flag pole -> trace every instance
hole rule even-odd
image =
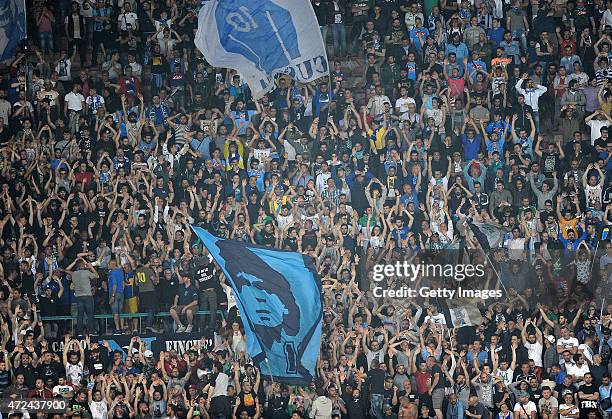
[[[593,253],[592,254],[592,260],[591,262],[590,275],[592,279],[593,268],[594,270],[595,262],[596,258],[598,249],[600,242],[600,240],[597,240],[597,243]]]
[[[275,383],[274,381],[273,374],[271,368],[269,364],[269,363],[267,356],[264,360],[264,363],[265,361],[267,367],[268,367],[270,379],[273,385]]]
[[[485,256],[491,268],[496,275],[501,286],[506,294],[507,295],[509,294],[508,291],[503,283],[499,274],[496,269],[495,269],[491,260],[488,254],[485,251]],[[484,253],[484,248],[483,251]]]

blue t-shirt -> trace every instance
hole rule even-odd
[[[112,296],[114,287],[116,288],[115,290],[116,294],[123,294],[124,282],[124,274],[123,269],[119,268],[115,268],[110,271],[108,282],[109,282],[108,286],[109,296]]]
[[[481,134],[476,134],[473,140],[471,141],[468,139],[466,134],[462,134],[462,141],[464,149],[464,157],[466,161],[476,160],[478,153],[482,140]]]
[[[414,27],[414,28],[410,30],[410,39],[414,46],[417,51],[421,51],[423,46],[421,39],[418,35],[422,35],[423,43],[429,34],[429,30],[427,28],[423,27],[417,28],[419,27]]]
[[[259,192],[264,192],[264,187],[265,171],[263,170],[258,169],[254,170],[255,169],[251,169],[247,172],[249,177],[253,176],[256,178],[256,182],[257,188]]]
[[[188,287],[183,286],[185,285],[181,285],[178,292],[179,300],[179,305],[184,306],[198,300],[198,291],[196,287],[192,284]]]
[[[238,129],[238,135],[245,135],[247,127],[248,127],[252,119],[256,112],[251,110],[245,110],[239,111],[233,111],[232,114],[234,123]]]
[[[503,158],[504,149],[504,145],[505,143],[503,139],[500,138],[496,141],[492,141],[488,139],[485,140],[486,147],[489,154],[495,152],[493,151],[497,151]]]

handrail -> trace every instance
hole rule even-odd
[[[61,321],[72,320],[76,319],[76,315],[74,316],[45,316],[41,317],[41,320],[46,321]],[[139,313],[124,313],[120,314],[120,318],[146,318],[150,314],[141,312]],[[104,314],[98,314],[94,315],[94,319],[112,319],[114,314],[106,313]],[[159,312],[154,314],[153,313],[154,317],[170,317],[170,312]],[[206,315],[210,314],[210,310],[200,310],[195,313],[197,315]],[[226,312],[223,310],[217,310],[217,314],[224,316]]]

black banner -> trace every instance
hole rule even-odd
[[[139,335],[140,339],[145,345],[147,350],[151,350],[156,358],[163,351],[176,351],[180,356],[191,350],[198,350],[203,347],[206,350],[212,350],[214,346],[214,340],[213,336],[204,337],[199,333],[185,333],[177,334],[170,333],[158,335],[152,334]],[[124,357],[127,355],[132,335],[126,334],[118,335],[96,336],[91,342],[97,341],[101,345],[103,341],[107,341],[112,351],[121,351]],[[64,346],[64,341],[62,337],[57,339],[47,339],[49,347],[54,353],[62,353]],[[85,350],[87,345],[85,339],[79,339],[81,345]],[[135,343],[134,348],[139,349],[139,344]]]

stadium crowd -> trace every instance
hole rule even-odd
[[[423,0],[315,0],[311,1],[329,50],[331,78],[304,86],[278,76],[276,90],[255,102],[237,71],[211,67],[194,46],[199,0],[28,1],[30,37],[0,72],[0,260],[1,402],[16,398],[64,398],[70,407],[65,413],[11,412],[10,417],[181,419],[216,418],[607,419],[611,417],[612,244],[610,240],[612,151],[612,1],[596,0]],[[291,386],[266,379],[248,357],[241,321],[231,287],[190,229],[190,223],[223,237],[312,255],[323,285],[323,338],[316,377],[309,386]],[[375,298],[373,287],[398,288],[406,278],[372,281],[373,265],[407,260],[413,263],[445,261],[484,263],[486,278],[465,283],[502,291],[503,298],[471,301],[480,311],[483,321],[460,328],[448,323],[443,300],[431,298]],[[145,342],[148,335],[184,335],[196,333],[204,338],[188,350],[152,351]],[[128,348],[111,347],[109,339],[130,334]],[[439,279],[418,278],[416,285],[441,286]],[[501,231],[499,241],[482,231]]]

